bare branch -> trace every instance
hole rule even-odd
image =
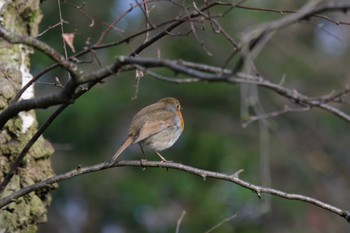
[[[235,6],[238,8],[249,10],[265,12],[270,12],[277,13],[282,15],[285,14],[290,14],[298,12],[295,10],[280,10],[276,9],[264,8],[251,7],[240,5]],[[313,14],[315,15],[309,16],[311,17],[323,19],[331,22],[337,25],[350,25],[350,22],[341,21],[335,20],[327,16],[318,14]],[[339,7],[348,7],[344,4],[343,6],[340,5]],[[230,5],[227,3],[222,3],[222,5]]]
[[[341,104],[341,101],[344,97],[350,93],[350,88],[347,86],[345,89],[337,93],[329,95],[330,96],[326,96],[318,99],[322,100],[326,103],[333,102],[340,102]]]
[[[3,208],[16,199],[41,188],[49,188],[55,183],[88,173],[95,172],[115,167],[142,167],[174,169],[182,171],[199,176],[205,180],[207,178],[211,178],[219,180],[229,181],[254,192],[259,196],[263,193],[269,194],[286,199],[300,201],[314,205],[338,215],[344,218],[350,223],[350,212],[339,208],[335,206],[311,197],[299,194],[289,193],[281,191],[276,189],[259,186],[248,182],[239,178],[239,177],[235,172],[233,175],[201,169],[183,164],[171,162],[157,161],[136,161],[130,160],[128,161],[106,162],[84,167],[79,167],[63,174],[57,175],[32,185],[28,186],[5,197],[0,200],[0,208]]]
[[[185,66],[181,60],[172,60],[153,58],[127,57],[121,55],[113,64],[91,73],[82,76],[79,82],[80,84],[92,81],[102,80],[104,78],[120,70],[123,65],[139,65],[144,69],[158,67],[165,67],[175,72],[187,75],[192,77],[191,81],[198,81],[196,78],[202,81],[211,82],[226,82],[232,84],[239,84],[243,83],[248,84],[254,84],[273,91],[282,96],[283,96],[301,106],[317,107],[327,111],[350,123],[350,115],[326,103],[322,99],[312,98],[299,93],[297,90],[286,88],[278,84],[273,83],[259,76],[254,76],[243,73],[238,73],[233,77],[229,75],[228,69],[225,69],[225,73],[212,73],[214,70],[219,71],[223,69],[219,67],[212,68],[210,73],[201,71],[204,67],[208,70],[210,66],[199,64],[195,70],[195,63],[186,63],[191,64],[191,68]],[[173,79],[176,83],[184,82],[179,79]],[[189,80],[185,81],[189,83]]]
[[[191,13],[187,13],[185,16],[177,18],[175,21],[166,28],[149,40],[141,45],[132,52],[130,56],[134,56],[138,55],[141,51],[148,47],[156,41],[157,41],[165,36],[174,29],[181,25],[185,22],[191,21],[194,18],[201,16],[201,14],[196,11],[195,11]],[[209,3],[199,8],[199,11],[204,11],[210,8],[215,6],[220,5],[219,3],[214,1],[214,2]]]
[[[0,36],[6,40],[10,43],[15,44],[24,44],[28,46],[30,46],[42,52],[58,63],[61,66],[71,73],[73,77],[77,77],[79,76],[81,72],[75,64],[69,61],[55,50],[51,47],[45,43],[33,37],[21,36],[18,35],[10,32],[5,29],[4,27],[0,26]]]
[[[21,163],[24,157],[28,152],[30,149],[43,133],[60,113],[62,113],[70,104],[71,103],[66,103],[58,108],[49,118],[32,137],[22,150],[20,154],[17,157],[15,161],[12,165],[10,170],[6,175],[3,181],[1,182],[0,187],[0,193],[2,193],[5,188],[11,180],[17,169]]]
[[[325,12],[336,11],[345,11],[350,9],[350,4],[342,3],[329,3],[318,6],[317,5],[321,0],[313,0],[307,2],[303,7],[294,13],[280,19],[259,25],[243,35],[242,40],[242,49],[244,52],[240,59],[237,63],[234,69],[234,73],[240,71],[249,52],[250,51],[254,50],[255,47],[263,41],[266,42],[263,38],[272,33],[302,20],[304,20]]]
[[[18,102],[15,102],[11,104],[5,109],[0,113],[0,130],[2,129],[8,120],[16,116],[19,112],[23,111],[27,111],[40,108],[47,108],[52,106],[66,103],[73,100],[73,95],[77,85],[74,81],[70,80],[67,83],[61,91],[56,94],[30,99],[22,100]]]
[[[280,11],[271,9],[247,7],[240,5],[244,0],[236,4],[205,0],[201,6],[193,5],[195,9],[192,13],[186,8],[181,6],[185,13],[165,22],[155,25],[151,21],[147,4],[153,0],[144,0],[140,3],[136,0],[136,4],[132,6],[110,24],[106,30],[102,32],[96,43],[68,58],[66,53],[66,58],[45,43],[31,37],[19,36],[8,31],[0,25],[0,36],[10,43],[30,46],[42,52],[52,59],[57,63],[39,73],[20,90],[9,106],[0,113],[0,130],[5,125],[7,121],[22,111],[49,107],[55,105],[62,105],[49,118],[45,124],[38,130],[23,149],[0,186],[1,193],[12,178],[24,157],[35,142],[62,111],[81,95],[105,78],[123,71],[137,69],[163,81],[178,83],[205,82],[224,82],[231,85],[242,84],[253,84],[275,93],[291,101],[301,107],[293,109],[288,107],[282,110],[265,114],[259,114],[250,118],[241,125],[244,127],[257,120],[278,116],[285,113],[295,111],[307,111],[314,107],[322,109],[350,123],[350,115],[331,105],[335,103],[346,103],[342,100],[350,92],[349,88],[326,97],[313,98],[300,93],[296,90],[269,81],[261,76],[237,72],[241,69],[224,69],[232,57],[242,52],[241,58],[235,68],[250,61],[254,66],[252,56],[258,47],[263,48],[270,35],[276,31],[295,23],[315,17],[339,24],[350,24],[345,22],[336,21],[320,13],[332,11],[345,11],[350,9],[350,4],[329,2],[318,5],[320,1],[311,1],[298,11]],[[204,50],[210,55],[209,51],[205,47],[203,41],[196,32],[196,22],[209,22],[214,32],[219,33],[233,46],[233,52],[224,66],[219,67],[179,60],[172,60],[138,57],[138,55],[165,36],[186,35],[186,33],[173,33],[174,29],[185,23],[190,26],[195,37]],[[16,199],[38,189],[48,187],[60,181],[84,174],[114,167],[128,166],[133,167],[155,167],[175,169],[197,175],[205,179],[207,177],[232,182],[254,192],[261,198],[261,192],[287,199],[301,201],[314,205],[343,217],[350,222],[350,212],[310,197],[298,194],[288,193],[278,190],[252,184],[239,178],[240,171],[232,175],[195,168],[177,163],[146,161],[121,161],[116,163],[107,162],[85,167],[80,167],[64,174],[55,176],[24,188],[0,200],[0,206],[4,207]],[[251,10],[284,13],[294,13],[268,23],[262,24],[245,34],[242,41],[238,43],[221,25],[215,18],[220,17],[236,7],[246,10]],[[73,77],[58,93],[28,100],[18,101],[22,93],[45,73],[57,67],[62,66]],[[115,25],[131,11],[139,6],[145,16],[146,28],[120,40],[107,44],[101,44],[112,29],[117,30]],[[95,52],[97,50],[128,43],[141,35],[145,36],[144,41],[128,56],[121,56],[107,66],[102,66]],[[100,68],[85,74],[77,66],[76,58],[89,53],[99,62]],[[180,74],[190,76],[187,78],[165,77],[151,70],[158,67],[173,71],[175,75]],[[222,14],[213,15],[213,11],[209,11],[213,6],[228,6],[228,10]],[[176,232],[178,232],[185,213],[183,212],[177,223]],[[207,232],[211,231],[236,216],[232,216],[221,222]],[[77,6],[73,6],[93,22],[95,21]],[[158,33],[149,39],[150,32],[156,28]],[[60,12],[60,24],[63,28],[64,22]]]
[[[119,41],[106,44],[100,44],[105,36],[107,36],[103,34],[107,34],[116,22],[119,22],[120,19],[111,24],[109,28],[106,32],[102,34],[98,42],[93,46],[82,51],[77,53],[70,57],[70,59],[81,56],[93,50],[97,50],[120,45],[121,44],[129,42],[129,41],[150,31],[168,24],[172,24],[166,28],[147,42],[138,47],[135,51],[130,54],[133,56],[139,54],[142,50],[146,48],[164,36],[169,34],[172,30],[180,25],[185,22],[188,16],[186,16],[181,18],[168,21],[162,23],[140,31],[125,38]],[[201,7],[195,12],[193,12],[190,16],[191,19],[202,15],[198,13],[198,10],[202,12],[212,7],[217,6],[228,6],[230,10],[235,7],[248,10],[265,11],[280,13],[280,14],[287,13],[296,13],[296,11],[280,10],[269,9],[263,8],[257,8],[242,6],[241,3],[242,1],[238,3],[228,3],[217,1],[212,1],[214,2],[204,4],[206,6]],[[344,11],[350,8],[350,4],[339,3],[334,4],[327,4],[317,9],[318,13],[322,13],[325,11],[329,11],[333,10]],[[316,14],[313,13],[317,10],[314,10],[314,12],[310,12],[306,17],[319,17],[324,19],[329,20],[328,17]],[[54,68],[58,66],[55,63],[50,69],[42,71],[40,75],[36,76],[36,81],[41,75]],[[26,88],[32,81],[26,87],[22,88],[21,92],[24,92]],[[232,56],[236,54],[235,52],[228,60],[232,59]],[[125,14],[127,14],[129,10],[126,11]],[[62,66],[58,60],[57,62]],[[343,23],[337,21],[337,23]],[[347,24],[344,21],[343,24]],[[18,94],[16,98],[18,100]]]
[[[51,115],[46,121],[36,132],[28,142],[22,150],[11,167],[10,171],[9,171],[0,185],[0,193],[2,192],[9,183],[17,170],[24,157],[28,152],[30,149],[39,138],[44,132],[59,115],[73,102],[67,102],[59,107],[56,111],[51,114]],[[89,83],[86,88],[82,89],[81,89],[76,93],[72,99],[76,99],[78,98],[92,88],[99,82],[98,81]]]

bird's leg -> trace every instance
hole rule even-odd
[[[144,158],[141,158],[140,162],[143,167],[144,167],[143,164],[144,161],[146,161],[148,160],[144,157],[146,157],[145,154],[145,153],[141,144],[139,144],[141,150]]]
[[[161,163],[166,162],[172,162],[174,161],[167,160],[158,152],[156,151],[157,154],[161,159],[162,160]]]
[[[139,143],[140,148],[142,152],[142,154],[144,158],[141,158],[140,161],[141,165],[143,168],[143,170],[146,170],[146,168],[147,167],[143,166],[143,162],[147,161],[145,151],[143,149],[142,145]]]
[[[143,155],[145,158],[145,153],[141,144],[137,144],[139,145]]]

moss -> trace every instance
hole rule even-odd
[[[11,133],[17,136],[19,136],[21,131],[22,123],[21,119],[18,117],[14,117],[16,118],[12,118],[14,119],[10,121],[5,125],[6,130]]]
[[[33,233],[37,232],[38,228],[36,225],[31,225],[29,226],[21,232],[25,233]]]
[[[20,15],[20,16],[25,24],[27,25],[27,34],[31,36],[35,36],[38,32],[39,27],[38,26],[42,18],[42,15],[39,8],[38,8],[34,10],[32,8],[28,7],[23,10],[23,11]]]
[[[19,190],[20,184],[20,177],[18,175],[14,175],[11,180],[9,184],[7,185],[5,189],[1,195],[1,197],[5,197],[9,195],[14,192],[14,191]]]
[[[36,143],[33,146],[29,152],[34,159],[43,159],[47,158],[53,154],[54,150],[51,144],[45,140],[44,141],[43,137],[40,137]]]
[[[6,100],[8,100],[12,99],[15,95],[15,91],[13,89],[11,82],[5,77],[4,79],[0,79],[0,85],[2,86],[0,95]]]
[[[30,208],[30,215],[33,216],[39,216],[38,222],[43,222],[47,220],[47,218],[45,214],[46,212],[46,207],[43,203],[42,201],[38,196],[34,195],[33,195],[29,204]]]
[[[19,202],[16,208],[16,212],[15,212],[18,216],[18,221],[19,225],[23,225],[23,226],[28,224],[30,216],[30,206],[26,203],[28,202],[23,201],[21,202]]]
[[[40,20],[41,22],[42,16],[42,15],[40,11],[41,10],[34,10],[32,14],[30,20],[30,24],[31,28],[30,33],[31,36],[35,36],[37,35],[39,30],[39,25],[38,27]]]
[[[16,224],[16,220],[17,219],[13,218],[13,212],[11,212],[5,209],[6,210],[1,210],[0,219],[0,232],[14,232],[14,227],[10,228],[7,226],[15,226]]]
[[[1,131],[0,134],[0,144],[3,145],[6,143],[7,143],[11,140],[11,136],[9,135],[7,131],[3,130],[5,131]],[[1,148],[0,146],[0,155],[2,154],[1,151],[2,146]]]
[[[1,85],[0,94],[0,109],[4,109],[7,106],[11,99],[13,99],[16,94],[16,93],[13,87],[14,84],[12,78],[13,77],[21,73],[15,72],[11,69],[7,68],[4,64],[0,64],[0,87]],[[4,48],[1,48],[1,42],[0,44],[0,57],[4,56],[8,54],[8,50]],[[1,53],[5,53],[2,56]]]
[[[0,180],[3,180],[4,178],[4,173],[2,172],[6,172],[6,173],[8,172],[10,168],[10,163],[9,165],[8,157],[7,159],[4,155],[3,157],[0,153],[0,171],[3,171],[1,172],[0,173]],[[1,194],[0,196],[1,198]]]
[[[0,232],[37,232],[37,224],[46,221],[46,216],[47,208],[51,201],[51,197],[49,193],[52,188],[45,188],[27,195],[14,201],[5,207],[0,212]],[[3,197],[7,196],[21,188],[52,176],[54,174],[51,165],[50,156],[53,152],[52,146],[44,138],[40,138],[34,145],[25,158],[24,166],[21,166],[1,195]],[[19,68],[22,61],[21,54],[25,53],[26,57],[25,61],[28,66],[30,61],[28,57],[31,49],[27,47],[16,45],[12,45],[0,39],[0,58],[3,62],[0,65],[0,110],[5,108],[21,87],[22,77]],[[38,28],[38,24],[42,16],[39,8],[40,0],[14,0],[3,6],[1,18],[1,24],[5,27],[18,34],[25,35],[36,35]],[[15,117],[8,122],[0,134],[0,181],[10,169],[12,163],[36,131],[37,127],[37,123],[33,124],[31,128],[24,134],[22,132],[22,121],[19,117]],[[35,116],[33,111],[28,113]]]

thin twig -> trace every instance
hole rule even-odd
[[[348,87],[345,88],[345,89],[339,92],[329,96],[328,97],[320,98],[320,100],[324,101],[326,103],[332,102],[336,102],[338,100],[342,100],[342,98],[343,98],[350,93],[350,88]]]
[[[41,36],[50,30],[55,28],[59,26],[63,23],[68,23],[65,21],[61,22],[61,21],[53,25],[48,26],[48,28],[44,30],[35,36],[35,37],[39,37]]]
[[[68,1],[64,0],[63,2],[68,5],[72,7],[78,11],[84,16],[90,20],[90,22],[89,27],[93,27],[95,25],[95,21],[96,22],[100,24],[105,26],[110,27],[110,25],[109,24],[102,21],[96,19],[92,17],[83,10],[83,6],[85,5],[76,5]],[[116,31],[117,32],[122,33],[125,31],[114,26],[112,26],[112,29]]]
[[[150,17],[149,13],[150,13],[148,6],[148,1],[146,0],[142,0],[142,2],[143,8],[141,5],[140,8],[141,10],[144,15],[145,19],[145,22],[146,30],[144,42],[147,42],[149,40],[149,36],[150,30],[151,28],[155,28],[155,27],[151,20],[150,21]],[[137,0],[135,0],[137,4],[138,4]]]
[[[176,230],[176,232],[174,233],[179,233],[180,227],[183,219],[186,213],[186,212],[187,211],[183,210],[181,215],[177,221]]]
[[[237,214],[235,214],[231,216],[224,219],[219,223],[211,228],[204,233],[209,233],[215,230],[225,223],[237,217]]]
[[[270,12],[277,13],[282,15],[285,14],[290,14],[298,12],[295,10],[279,10],[267,8],[263,8],[251,7],[239,5],[236,7],[239,8],[249,10],[265,12]],[[323,19],[333,23],[337,25],[350,25],[350,22],[341,21],[335,20],[327,16],[322,15],[318,14],[315,14],[310,17],[313,17]],[[225,5],[225,3],[222,4]]]
[[[162,75],[156,73],[147,69],[146,68],[139,65],[135,65],[136,68],[137,66],[137,69],[141,70],[152,77],[158,80],[162,81],[169,82],[177,84],[192,83],[196,82],[200,82],[200,79],[196,78],[177,78],[169,77]]]
[[[41,76],[59,66],[58,65],[57,63],[48,67],[41,71],[37,74],[27,83],[26,84],[23,88],[19,90],[14,98],[11,102],[12,103],[13,103],[17,102],[20,98],[21,96],[25,91],[29,87],[41,77]]]
[[[58,6],[58,10],[59,14],[60,22],[61,35],[64,35],[64,28],[63,23],[64,21],[62,16],[61,5],[61,0],[57,0]],[[63,47],[66,60],[68,57],[67,49],[65,40],[63,38],[62,36]]]
[[[255,121],[269,118],[276,117],[283,114],[290,112],[301,112],[310,110],[310,107],[294,108],[292,108],[287,105],[281,110],[263,114],[262,115],[250,116],[248,120],[244,121],[241,125],[242,128],[246,128],[249,125]]]
[[[100,45],[105,38],[116,24],[120,22],[120,20],[121,20],[127,15],[134,9],[137,7],[140,7],[140,3],[138,3],[134,5],[130,5],[130,6],[126,11],[113,21],[107,29],[103,32],[102,32],[100,37],[96,43],[95,46],[96,46]],[[151,29],[145,29],[146,33]],[[142,5],[141,6],[142,8]]]
[[[190,14],[185,8],[184,9],[186,12],[188,16],[188,21],[190,25],[192,32],[199,44],[206,53],[209,56],[213,56],[211,52],[209,51],[205,45],[204,41],[201,39],[197,32],[196,27],[193,20],[191,19]],[[195,5],[195,3],[193,0],[193,5]]]
[[[194,7],[198,12],[201,15],[211,23],[212,29],[215,33],[221,33],[230,43],[234,48],[234,50],[239,49],[238,43],[225,31],[218,21],[212,18],[211,17],[209,14],[207,15],[199,9],[195,3],[194,1],[193,4]],[[209,9],[207,9],[207,12],[209,12]],[[215,26],[216,28],[213,27]],[[241,2],[243,2],[242,0]]]

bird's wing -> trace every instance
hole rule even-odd
[[[165,119],[167,120],[162,120],[145,122],[137,133],[134,141],[132,142],[135,143],[139,142],[141,141],[156,134],[165,129],[173,125],[173,121],[170,119]]]

